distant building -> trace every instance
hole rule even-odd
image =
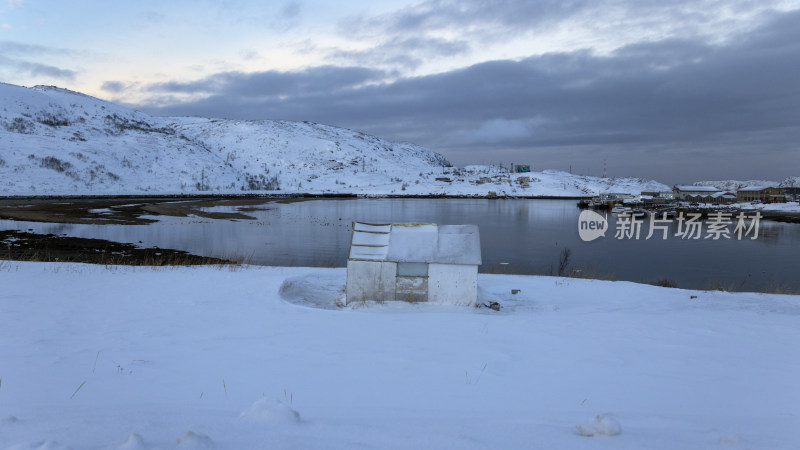
[[[515,167],[515,171],[518,173],[526,173],[531,172],[531,170],[530,165],[516,165]]]
[[[721,191],[713,186],[697,186],[677,185],[673,187],[674,197],[681,201],[693,201],[688,199],[688,197],[707,196]]]
[[[728,191],[719,191],[714,193],[700,194],[686,195],[685,200],[689,202],[703,203],[718,204],[733,203],[737,201],[737,196],[735,193]]]
[[[641,201],[646,205],[661,205],[665,204],[670,203],[674,200],[675,196],[672,191],[643,191],[641,194]]]
[[[438,302],[456,304],[475,304],[477,300],[477,270],[481,262],[479,231],[477,225],[395,224],[370,224],[354,222],[350,250],[347,266],[346,303],[371,300],[380,301]]]
[[[735,203],[737,200],[737,194],[733,192],[729,191],[721,191],[711,195],[710,203],[720,204]]]
[[[656,205],[660,205],[667,204],[665,200],[659,197],[656,197],[652,195],[644,194],[644,192],[641,196],[641,201],[645,206]]]
[[[637,200],[640,196],[635,194],[625,193],[605,193],[600,195],[610,200]]]
[[[737,195],[737,200],[740,202],[760,201],[766,203],[782,203],[786,201],[785,192],[785,188],[765,186],[753,186],[749,187],[739,188]]]
[[[790,200],[795,201],[800,201],[800,187],[785,187],[784,190],[785,197]]]

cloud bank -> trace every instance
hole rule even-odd
[[[776,14],[761,26],[719,45],[700,40],[675,38],[629,44],[604,55],[588,50],[552,53],[519,59],[487,61],[455,70],[420,76],[398,76],[394,72],[362,66],[322,66],[288,72],[268,71],[252,73],[224,72],[192,81],[149,84],[143,88],[152,96],[143,106],[150,112],[163,115],[192,115],[247,119],[273,118],[314,121],[363,130],[399,140],[411,140],[440,151],[456,162],[529,162],[541,168],[574,166],[582,172],[599,173],[602,159],[609,160],[610,171],[623,175],[638,174],[680,180],[708,173],[708,164],[718,165],[717,175],[774,176],[776,166],[800,171],[800,124],[800,85],[796,82],[800,67],[800,12]],[[423,22],[441,20],[435,16],[397,18],[390,26],[412,28]]]

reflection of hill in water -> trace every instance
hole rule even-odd
[[[700,240],[676,238],[677,224],[672,222],[667,241],[657,231],[654,238],[647,239],[648,223],[643,223],[640,239],[614,239],[617,216],[610,215],[606,237],[583,243],[578,236],[578,210],[574,201],[560,200],[416,199],[328,199],[284,200],[240,199],[211,202],[196,200],[177,200],[169,204],[158,201],[175,215],[148,215],[146,201],[126,199],[82,204],[80,208],[94,217],[114,216],[105,210],[139,211],[128,216],[155,222],[130,225],[71,224],[0,220],[0,229],[98,239],[152,248],[173,249],[225,259],[242,259],[254,264],[282,266],[345,267],[352,221],[375,223],[427,222],[442,224],[477,224],[480,230],[483,262],[480,272],[548,275],[558,272],[560,254],[570,248],[570,273],[583,277],[633,281],[646,283],[666,279],[674,280],[680,288],[714,289],[719,287],[761,291],[770,283],[781,283],[800,291],[800,280],[795,275],[796,249],[800,244],[800,225],[762,220],[759,226],[759,238],[736,240],[733,231],[730,239],[705,239],[705,225]],[[54,214],[58,212],[58,205],[50,205]]]

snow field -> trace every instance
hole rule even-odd
[[[797,448],[800,396],[795,383],[800,370],[800,304],[795,296],[677,290],[624,282],[481,274],[478,281],[485,296],[501,302],[502,310],[396,302],[341,309],[332,303],[345,278],[345,269],[242,267],[231,270],[206,267],[140,268],[70,264],[3,262],[0,271],[0,448],[30,449],[299,448],[530,448],[617,449]],[[287,279],[295,280],[293,293],[279,292]]]

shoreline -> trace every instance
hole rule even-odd
[[[219,203],[226,203],[247,205],[268,202],[286,203],[315,200],[384,199],[475,199],[498,200],[581,200],[591,197],[547,196],[504,196],[428,194],[422,195],[327,193],[317,194],[303,193],[271,194],[223,194],[211,195],[189,194],[170,195],[164,194],[143,196],[139,195],[82,195],[0,196],[0,219],[57,223],[96,223],[89,212],[98,202],[108,207],[118,206],[128,211],[121,211],[123,217],[102,217],[101,223],[113,224],[148,223],[152,221],[130,216],[140,215],[145,212],[160,214],[184,216],[189,213],[213,219],[235,218],[246,219],[251,217],[234,213],[204,213],[191,206],[213,206]],[[740,207],[719,206],[703,207],[677,207],[677,209],[686,212],[700,212],[705,219],[709,212],[721,210],[732,213],[761,211],[762,219],[788,223],[800,223],[800,211],[764,210],[760,208],[744,209]],[[191,204],[162,207],[154,205],[126,205],[132,201],[142,203],[166,204],[171,202],[187,201]],[[143,211],[130,211],[133,206],[136,206]],[[22,210],[22,206],[34,207]],[[54,202],[69,202],[64,204]]]
[[[305,193],[292,193],[290,194],[166,194],[142,195],[134,194],[112,195],[34,195],[0,196],[0,201],[15,200],[69,200],[120,199],[137,199],[141,200],[182,198],[195,199],[235,199],[239,198],[290,199],[338,199],[361,198],[414,198],[435,199],[439,198],[452,199],[490,199],[494,200],[511,199],[573,200],[588,199],[593,196],[568,196],[546,195],[524,196],[503,196],[444,194],[411,194],[407,195],[395,194],[365,194],[343,193],[323,193],[319,194]]]

